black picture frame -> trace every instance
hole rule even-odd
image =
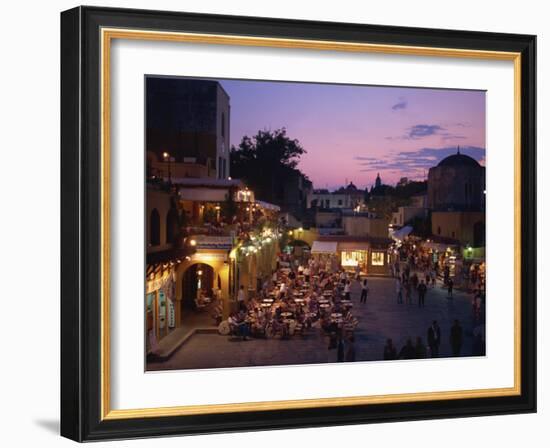
[[[536,406],[536,65],[536,36],[526,35],[321,22],[92,7],[78,7],[61,13],[61,390],[61,435],[79,441],[289,428],[535,412]],[[101,250],[100,246],[101,212],[100,31],[102,27],[239,35],[276,38],[384,44],[424,47],[453,48],[521,53],[521,242],[521,360],[521,395],[513,396],[279,410],[103,420],[101,416]]]

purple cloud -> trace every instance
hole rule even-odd
[[[445,129],[438,125],[420,124],[410,127],[408,133],[406,136],[410,139],[418,139],[438,134],[443,131],[445,131]]]
[[[394,111],[406,109],[408,105],[408,102],[405,100],[401,98],[400,97],[399,101],[390,108]]]
[[[354,157],[354,159],[360,167],[359,172],[374,172],[378,171],[389,172],[396,170],[412,178],[418,177],[423,178],[429,168],[436,166],[441,160],[448,156],[456,153],[456,146],[446,146],[438,148],[422,148],[415,151],[404,151],[389,153],[387,157],[382,158],[359,156]],[[485,148],[474,146],[460,146],[460,152],[467,155],[484,164],[485,162]]]

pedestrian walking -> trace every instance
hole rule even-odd
[[[447,297],[450,299],[454,298],[453,297],[453,289],[454,283],[452,279],[450,277],[447,282],[447,288],[448,292]]]
[[[367,279],[365,278],[362,283],[361,290],[360,303],[366,303],[367,299],[368,292]]]
[[[347,280],[344,287],[344,295],[346,300],[351,300],[351,284],[350,280]]]
[[[396,285],[397,302],[398,304],[402,304],[403,302],[403,289],[402,284],[399,278],[398,279],[397,277],[395,287]]]
[[[345,360],[345,347],[343,338],[341,336],[338,338],[337,349],[337,362],[344,362]]]
[[[411,305],[412,303],[412,289],[410,281],[406,281],[404,285],[405,291],[406,301],[407,305]]]
[[[455,320],[450,332],[450,340],[453,356],[458,356],[460,355],[463,339],[463,331],[458,320]]]
[[[384,360],[393,360],[397,359],[397,354],[395,346],[394,346],[391,338],[387,339],[386,344],[384,348],[384,355],[383,353]]]
[[[347,342],[347,348],[345,354],[345,361],[348,362],[355,362],[356,358],[355,343],[354,336],[350,335]]]
[[[472,346],[472,355],[475,356],[484,356],[485,354],[485,344],[482,337],[481,333],[479,333],[474,336],[474,340]]]
[[[399,355],[399,359],[413,359],[417,356],[416,355],[415,347],[413,346],[412,339],[408,338],[405,345],[404,345],[400,351]]]
[[[415,356],[417,359],[421,359],[426,358],[427,352],[426,346],[424,344],[421,337],[419,335],[416,340],[415,352]]]
[[[439,357],[439,348],[441,339],[441,335],[440,328],[436,320],[434,320],[432,324],[429,328],[427,333],[427,337],[428,345],[430,347],[431,357]]]
[[[419,284],[417,289],[418,295],[418,306],[420,307],[424,307],[425,305],[425,298],[427,291],[427,287],[423,280],[421,280],[420,284]]]

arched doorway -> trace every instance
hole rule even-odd
[[[198,263],[190,266],[183,275],[182,280],[182,309],[188,309],[196,310],[196,300],[199,296],[199,294],[203,294],[207,297],[213,297],[214,281],[214,269],[209,265],[202,263]]]

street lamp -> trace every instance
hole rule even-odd
[[[163,157],[164,161],[168,163],[168,171],[169,183],[171,186],[171,162],[174,161],[174,158],[170,156],[171,155],[167,152],[163,152]]]

